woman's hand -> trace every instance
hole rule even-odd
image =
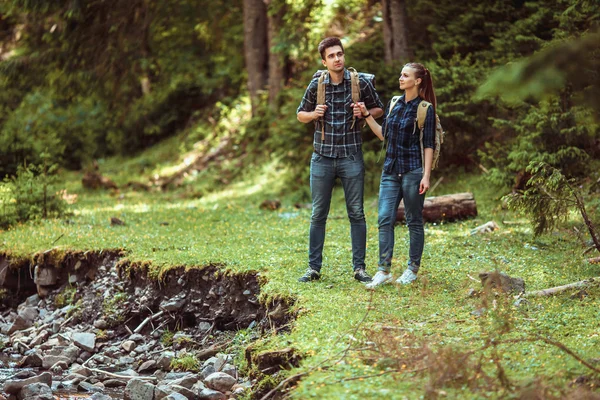
[[[358,102],[353,104],[353,112],[354,116],[361,118],[365,118],[369,113],[364,103],[365,102]]]
[[[419,190],[419,194],[425,194],[430,187],[430,180],[428,176],[423,176],[423,177],[420,183]]]

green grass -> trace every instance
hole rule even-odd
[[[495,335],[493,313],[477,318],[471,313],[481,306],[482,299],[466,297],[469,288],[480,289],[480,284],[471,280],[480,272],[496,269],[524,279],[528,290],[541,289],[600,275],[599,266],[585,264],[581,245],[568,229],[535,240],[525,219],[501,209],[498,190],[489,186],[481,176],[458,173],[446,178],[436,190],[436,195],[466,191],[474,192],[480,215],[475,219],[462,222],[426,225],[426,245],[419,282],[409,287],[387,286],[372,293],[352,279],[349,229],[341,189],[336,188],[327,229],[322,280],[308,284],[299,284],[296,280],[306,268],[309,210],[296,210],[292,205],[292,195],[282,196],[283,207],[275,212],[258,209],[260,202],[284,192],[282,185],[285,172],[274,159],[271,165],[249,171],[223,190],[214,188],[198,199],[181,190],[170,193],[148,193],[126,192],[116,195],[77,189],[75,174],[71,176],[71,188],[80,196],[68,220],[53,220],[24,224],[0,233],[0,247],[16,256],[27,257],[36,252],[55,247],[66,250],[124,249],[132,262],[151,262],[155,274],[179,265],[202,266],[211,263],[223,263],[229,272],[258,271],[268,280],[263,290],[265,296],[280,295],[295,297],[298,315],[291,332],[261,339],[258,348],[271,349],[292,346],[305,356],[300,368],[289,373],[310,371],[293,392],[294,398],[345,399],[385,398],[421,398],[430,378],[428,374],[404,373],[352,380],[344,379],[381,373],[384,367],[365,364],[356,349],[368,342],[370,329],[382,324],[398,326],[438,349],[450,346],[465,350],[477,348],[488,338]],[[600,358],[600,305],[598,289],[590,289],[584,300],[570,299],[569,294],[532,300],[521,308],[507,307],[512,329],[503,338],[532,337],[537,334],[558,340],[587,359]],[[519,343],[501,346],[502,363],[510,380],[519,384],[540,377],[559,387],[566,387],[571,380],[590,371],[558,349],[543,343]],[[375,197],[369,197],[365,202],[368,230],[367,264],[370,272],[375,273],[378,253]],[[409,236],[404,226],[397,226],[395,259],[392,272],[397,276],[405,268]],[[473,392],[464,385],[438,387],[450,398],[496,397],[501,393]],[[469,236],[470,229],[493,219],[500,224],[501,230],[487,235]],[[110,217],[122,218],[126,226],[110,226]],[[503,220],[524,222],[505,226]],[[494,371],[494,366],[488,362],[487,370]],[[339,355],[350,346],[344,357]]]

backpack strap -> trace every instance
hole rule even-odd
[[[325,103],[325,85],[324,80],[328,73],[327,71],[322,71],[319,77],[317,85],[317,105],[324,105]],[[325,140],[324,125],[324,117],[321,118],[322,132],[321,139],[323,143]]]
[[[417,122],[420,133],[420,144],[422,163],[422,167],[424,171],[424,156],[423,137],[424,125],[428,109],[432,104],[428,102],[423,100],[418,104],[417,115]]]
[[[351,84],[351,94],[353,103],[358,103],[360,100],[360,88],[359,75],[357,71],[351,67],[347,67],[350,74]],[[353,129],[356,121],[356,117],[353,113],[353,121],[351,129]]]
[[[387,117],[391,116],[392,111],[399,100],[400,100],[401,96],[393,96],[390,102],[390,106],[388,110]],[[388,125],[386,123],[386,130],[384,133],[384,140],[382,141],[382,145],[377,161],[378,163],[382,154],[385,147],[385,139],[387,136]]]

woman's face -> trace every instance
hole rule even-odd
[[[421,83],[421,78],[415,79],[415,69],[408,67],[404,67],[399,78],[399,85],[401,90],[409,90],[414,87]]]

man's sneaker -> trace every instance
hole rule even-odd
[[[320,279],[320,273],[312,268],[308,268],[304,274],[304,275],[297,280],[300,282],[307,282]]]
[[[364,283],[368,283],[372,281],[372,278],[368,275],[364,269],[356,269],[354,272],[354,279]]]
[[[372,279],[372,281],[366,285],[366,288],[371,289],[384,284],[387,283],[392,280],[392,274],[381,271],[378,271]]]
[[[416,274],[411,270],[410,269],[406,269],[404,273],[396,280],[396,283],[402,284],[406,285],[411,283],[417,279],[417,274]]]

